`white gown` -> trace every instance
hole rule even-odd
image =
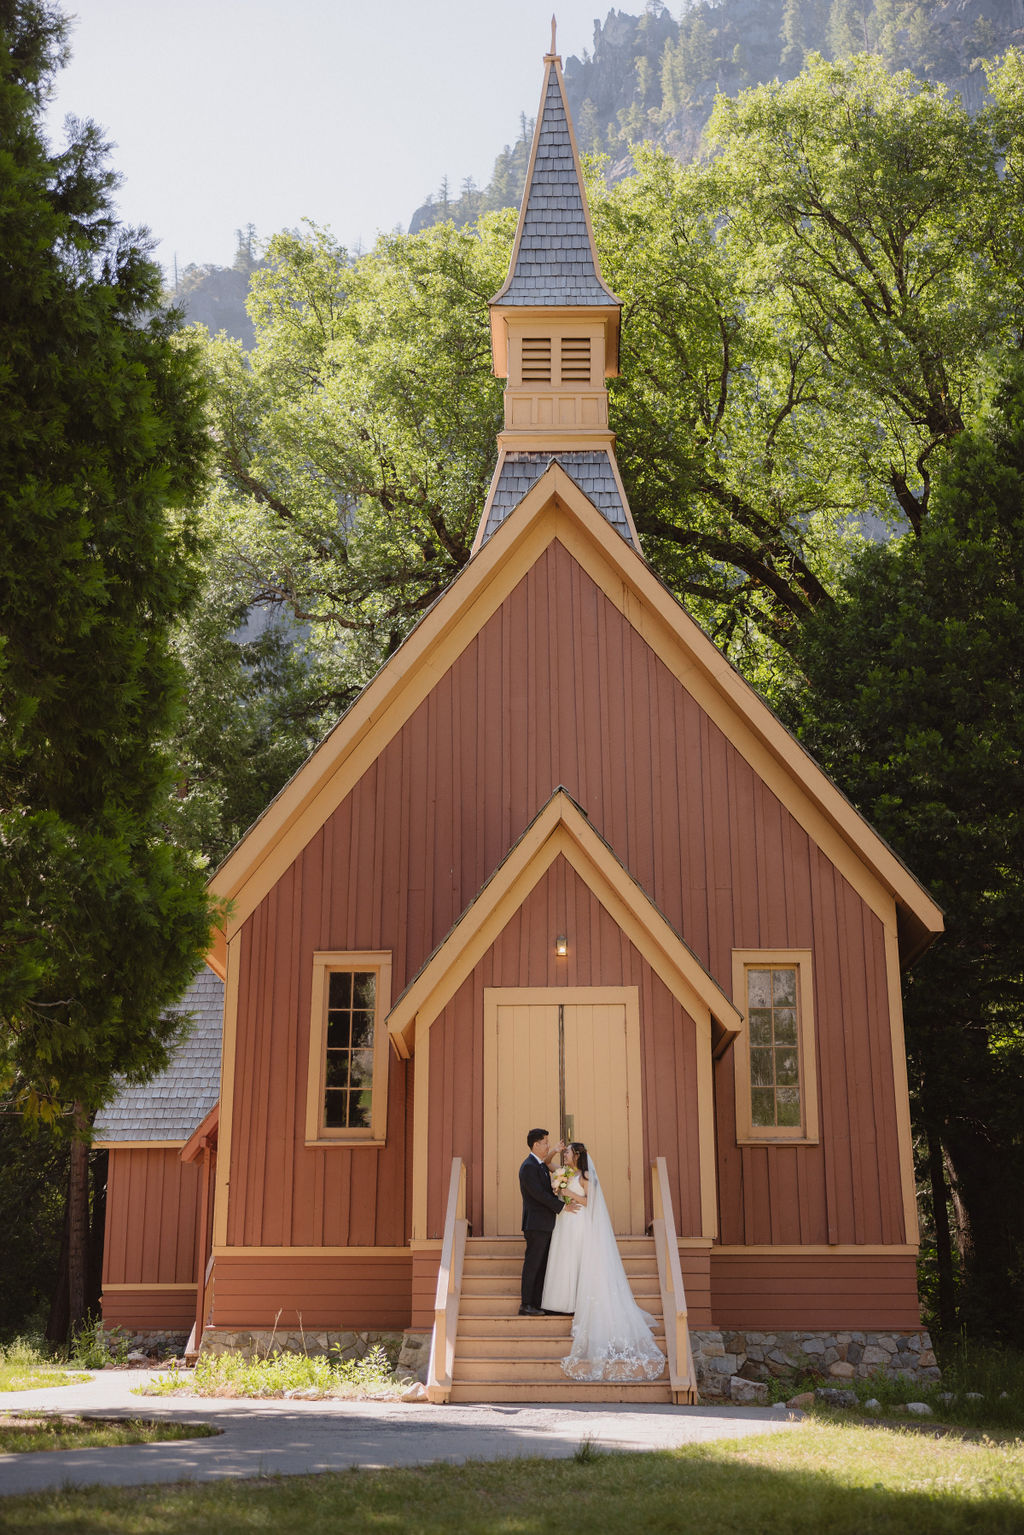
[[[571,1213],[566,1210],[557,1216],[550,1246],[542,1300],[542,1309],[566,1313],[574,1312],[585,1228],[585,1209]],[[567,1186],[567,1192],[582,1196],[586,1193],[579,1175],[574,1173]]]
[[[562,1267],[569,1268],[568,1242],[579,1248],[571,1351],[561,1362],[566,1374],[579,1381],[632,1382],[658,1379],[665,1369],[665,1357],[651,1335],[655,1320],[636,1305],[621,1259],[597,1172],[591,1161],[588,1174],[587,1207],[573,1215],[559,1215],[553,1235],[548,1274],[554,1259],[557,1277]],[[563,1224],[566,1230],[557,1247],[567,1244],[564,1265],[555,1244]],[[548,1303],[548,1282],[546,1277],[543,1305],[545,1309],[571,1309]],[[576,1221],[581,1229],[570,1233],[569,1227]]]

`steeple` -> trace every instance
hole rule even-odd
[[[554,49],[554,20],[551,51],[544,57],[544,80],[508,278],[489,304],[494,374],[506,378],[504,431],[498,437],[499,459],[473,548],[478,548],[511,512],[554,457],[623,537],[640,548],[614,456],[614,437],[608,426],[607,378],[617,374],[621,302],[602,280],[559,58]]]

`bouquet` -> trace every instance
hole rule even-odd
[[[573,1176],[573,1170],[564,1166],[552,1171],[550,1175],[553,1191],[566,1204],[570,1203],[573,1197],[568,1188]]]

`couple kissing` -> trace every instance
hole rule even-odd
[[[573,1314],[571,1353],[562,1360],[563,1372],[580,1381],[642,1381],[655,1379],[663,1373],[665,1358],[651,1334],[655,1320],[636,1305],[622,1262],[597,1172],[582,1141],[551,1147],[549,1131],[534,1127],[527,1134],[528,1155],[518,1171],[523,1202],[522,1227],[526,1245],[522,1274],[520,1317]]]

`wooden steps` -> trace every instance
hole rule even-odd
[[[467,1239],[449,1400],[456,1402],[490,1401],[613,1402],[667,1402],[672,1400],[667,1372],[658,1381],[639,1383],[577,1383],[564,1373],[561,1361],[571,1348],[571,1317],[518,1317],[524,1243],[519,1239]],[[620,1251],[635,1299],[641,1307],[659,1321],[654,1334],[660,1348],[666,1351],[655,1245],[651,1238],[620,1238]]]

